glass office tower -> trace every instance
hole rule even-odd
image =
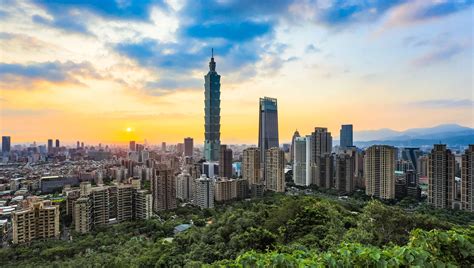
[[[258,146],[260,150],[261,158],[260,156],[261,163],[265,163],[265,155],[267,150],[273,147],[279,147],[278,122],[277,99],[266,97],[260,98],[259,113],[259,135]]]

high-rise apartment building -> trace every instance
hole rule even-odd
[[[231,149],[226,147],[228,146],[226,145],[221,145],[220,148],[219,169],[219,176],[222,177],[231,178],[232,176],[232,167],[233,153]]]
[[[461,190],[461,206],[463,210],[474,212],[474,200],[473,196],[474,192],[474,144],[470,144],[468,148],[462,156],[461,173],[461,181],[462,185]]]
[[[183,201],[188,201],[192,199],[193,199],[193,193],[194,189],[193,188],[194,180],[192,176],[186,171],[176,176],[176,197]]]
[[[212,54],[211,60],[209,63],[209,72],[205,76],[205,102],[205,133],[204,156],[207,161],[219,161],[220,131],[220,83],[220,75],[216,71],[216,63]]]
[[[152,205],[153,201],[152,196],[148,190],[140,189],[134,189],[133,196],[134,194],[133,203],[133,218],[136,220],[144,220],[148,219],[152,217]]]
[[[265,183],[266,189],[276,192],[285,192],[285,173],[284,175],[285,161],[284,152],[277,147],[273,147],[266,151],[265,162],[266,160],[265,167]]]
[[[236,181],[232,179],[222,178],[217,180],[216,180],[214,184],[215,186],[215,190],[214,195],[215,201],[219,202],[232,200],[237,198],[237,185]]]
[[[90,199],[86,196],[84,196],[77,199],[74,204],[74,208],[73,221],[74,229],[76,232],[83,233],[88,233],[92,228],[92,203]]]
[[[314,180],[311,182],[321,188],[330,189],[334,187],[334,157],[331,153],[327,153],[320,156],[316,156],[316,162],[312,169],[312,179]]]
[[[12,218],[12,226],[13,244],[28,243],[35,239],[58,238],[60,234],[59,223],[59,213],[60,215],[59,207],[52,205],[51,201],[46,200],[44,201],[33,201],[30,203],[28,208],[12,212],[11,216]]]
[[[153,211],[157,212],[160,211],[173,209],[177,208],[176,193],[176,183],[175,179],[174,170],[169,168],[161,167],[156,170],[156,175],[151,181],[151,186],[153,198]]]
[[[306,164],[306,137],[296,137],[293,142],[292,150],[294,154],[293,158],[293,180],[296,185],[301,186],[308,186],[307,176],[306,178],[307,173]]]
[[[364,169],[366,192],[367,195],[377,197],[383,199],[395,199],[395,170],[396,148],[391,146],[383,145],[373,145],[366,150],[366,154],[364,160],[365,167]]]
[[[340,146],[341,148],[345,148],[352,147],[353,145],[353,126],[352,124],[348,124],[346,125],[342,125],[340,131]]]
[[[195,188],[194,201],[195,205],[196,205],[202,208],[213,208],[214,206],[214,184],[212,179],[208,178],[204,175],[201,176],[201,177],[195,180]]]
[[[118,222],[122,222],[132,220],[133,216],[133,195],[134,189],[132,185],[130,184],[121,184],[117,186],[117,220]]]
[[[277,99],[273,98],[266,97],[260,98],[259,107],[259,135],[258,146],[260,150],[260,160],[264,166],[266,162],[265,159],[267,150],[274,147],[279,147],[278,116]]]
[[[319,157],[324,156],[331,153],[332,149],[332,136],[330,131],[329,133],[327,128],[320,127],[316,127],[314,132],[312,132],[312,149],[311,153],[313,161],[317,164]]]
[[[3,153],[7,153],[10,152],[11,148],[11,137],[9,136],[2,136],[2,151]]]
[[[335,159],[335,188],[340,191],[347,193],[353,192],[355,188],[355,181],[354,177],[355,171],[355,157],[350,154],[344,153],[342,154],[338,154]]]
[[[290,155],[291,163],[295,162],[294,161],[294,155],[295,139],[298,137],[300,137],[300,135],[298,131],[299,130],[295,130],[294,134],[293,134],[291,146],[290,151]]]
[[[110,205],[110,200],[109,191],[108,187],[102,186],[104,187],[95,187],[91,188],[91,192],[90,197],[92,205],[92,226],[95,227],[108,224],[110,217],[109,213]]]
[[[193,149],[194,151],[193,143],[193,139],[194,138],[188,137],[184,139],[184,156],[188,157],[192,157],[193,155]]]
[[[453,208],[453,202],[455,195],[455,158],[451,151],[443,144],[435,144],[431,152],[428,156],[428,203],[436,208]]]
[[[262,184],[261,167],[260,152],[259,148],[248,148],[243,150],[242,163],[241,170],[242,168],[242,175],[243,179],[248,180],[249,185],[258,184]]]

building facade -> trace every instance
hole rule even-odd
[[[347,125],[342,125],[340,131],[340,146],[341,148],[345,148],[352,147],[353,145],[353,128],[352,124],[345,124]]]
[[[306,137],[296,137],[293,142],[292,150],[294,154],[293,158],[293,180],[296,185],[301,186],[308,186],[306,176],[307,172],[306,167]]]
[[[13,244],[17,244],[28,243],[36,239],[58,238],[60,234],[59,223],[59,218],[60,214],[59,207],[52,205],[51,201],[47,200],[43,201],[33,201],[30,203],[28,208],[12,212],[12,227]]]
[[[262,183],[261,167],[260,152],[260,148],[248,148],[243,150],[242,165],[241,170],[242,168],[242,177],[248,181],[249,185],[258,184]]]
[[[365,164],[364,170],[366,194],[370,196],[374,196],[383,199],[395,199],[395,170],[396,148],[391,146],[383,145],[374,145],[365,150],[364,166]]]
[[[189,137],[188,137],[184,139],[184,156],[187,157],[192,157],[193,155],[194,148],[193,143],[194,145],[193,138]]]
[[[219,176],[222,177],[231,178],[232,176],[232,167],[233,153],[231,149],[226,146],[228,145],[221,145],[220,148],[219,169]]]
[[[271,191],[278,192],[285,192],[285,176],[284,172],[285,164],[285,157],[283,151],[277,147],[274,147],[267,150],[265,160],[266,161],[265,166],[265,185],[266,189]]]
[[[195,205],[196,205],[202,208],[213,208],[214,206],[214,183],[212,179],[208,178],[204,175],[199,178],[195,180],[195,194],[194,201]]]
[[[153,198],[153,211],[158,212],[158,211],[174,209],[177,207],[176,194],[176,183],[173,169],[163,168],[159,168],[156,172],[156,176],[151,181],[151,186]]]
[[[430,204],[436,208],[452,208],[455,195],[455,158],[451,151],[443,144],[435,144],[431,152],[428,156],[428,204]]]
[[[473,197],[474,191],[474,144],[470,144],[468,148],[462,156],[462,161],[461,180],[462,184],[461,191],[461,206],[463,210],[474,212],[474,201]]]
[[[266,97],[260,98],[259,107],[259,132],[258,147],[260,151],[260,161],[265,165],[265,158],[267,150],[274,147],[279,147],[278,117],[277,99],[273,98]]]
[[[204,156],[207,161],[219,161],[220,137],[220,80],[220,76],[216,71],[216,63],[212,54],[211,60],[209,63],[209,71],[205,77],[205,102],[205,133]]]

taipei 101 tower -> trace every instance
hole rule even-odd
[[[220,137],[220,75],[216,71],[216,63],[213,56],[213,49],[211,55],[211,60],[209,63],[209,71],[205,77],[205,109],[205,133],[204,156],[207,161],[219,161]]]

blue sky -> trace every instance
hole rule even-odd
[[[153,1],[114,0],[98,1],[59,0],[55,1],[21,1],[3,0],[0,9],[2,24],[0,31],[0,80],[2,109],[9,112],[2,116],[2,131],[16,133],[25,139],[32,139],[30,133],[42,124],[25,127],[17,123],[33,109],[38,110],[38,122],[67,122],[68,116],[87,117],[94,111],[102,115],[98,119],[112,122],[103,132],[113,141],[122,137],[118,130],[136,123],[137,135],[148,136],[165,127],[174,128],[176,118],[193,124],[192,133],[198,137],[202,131],[200,121],[202,114],[202,76],[206,73],[211,47],[215,51],[218,71],[223,77],[223,114],[229,122],[239,122],[240,127],[232,126],[223,127],[224,137],[235,142],[251,142],[256,130],[254,112],[258,97],[264,95],[277,97],[280,101],[283,137],[290,137],[294,128],[308,131],[316,125],[327,126],[337,134],[339,124],[351,122],[361,129],[391,128],[398,129],[447,123],[457,123],[473,126],[473,1],[416,0],[412,1],[332,1],[328,0],[236,1],[232,0],[198,1],[173,0]],[[157,139],[176,139],[185,133],[181,130],[165,130]],[[90,123],[91,131],[99,131],[100,122]],[[85,109],[76,108],[76,100],[82,100]],[[152,119],[155,114],[162,114],[158,124]],[[62,113],[50,113],[51,108]],[[112,138],[108,132],[118,132]],[[83,132],[88,137],[97,136]],[[376,117],[372,111],[379,110]],[[41,104],[32,108],[32,103]]]

